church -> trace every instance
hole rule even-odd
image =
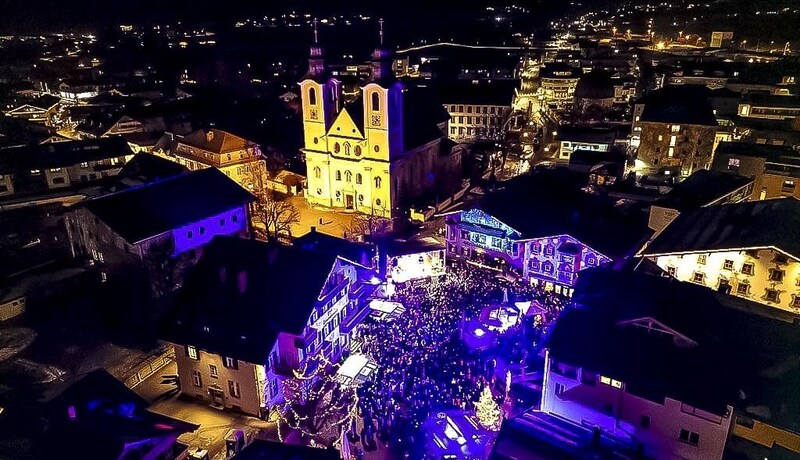
[[[459,154],[445,137],[449,115],[424,88],[410,88],[393,76],[391,53],[383,47],[383,33],[381,28],[381,45],[371,55],[371,75],[354,98],[345,98],[341,81],[329,75],[325,66],[322,47],[318,45],[316,35],[310,54],[308,72],[300,85],[304,134],[303,152],[307,169],[307,200],[312,205],[338,210],[347,210],[386,218],[399,217],[409,206],[434,204],[436,200],[444,200],[460,185],[461,163]]]

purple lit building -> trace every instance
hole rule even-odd
[[[587,195],[553,182],[561,179],[542,175],[533,179],[525,178],[526,183],[518,182],[490,197],[477,208],[452,213],[446,217],[446,257],[464,260],[471,264],[500,271],[511,271],[534,284],[543,283],[546,289],[569,295],[580,271],[586,268],[597,267],[625,257],[642,244],[648,232],[644,223],[644,216],[635,209],[626,213],[604,198]]]
[[[190,263],[198,258],[202,249],[216,235],[245,236],[249,234],[249,205],[255,198],[247,191],[216,169],[207,169],[165,179],[91,200],[80,205],[66,216],[67,231],[73,256],[87,258],[100,266],[102,271],[109,274],[134,265],[147,265],[151,258],[159,264],[168,259],[180,256]]]

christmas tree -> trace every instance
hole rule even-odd
[[[501,412],[499,406],[493,398],[492,393],[489,387],[485,386],[481,394],[479,401],[475,403],[476,415],[481,426],[492,431],[497,431],[500,429],[501,419]]]

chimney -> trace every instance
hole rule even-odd
[[[240,295],[242,295],[246,292],[247,288],[247,272],[245,271],[240,271],[238,274],[237,280],[238,284],[238,288]]]
[[[313,233],[317,232],[316,231],[316,226],[311,226],[310,228],[310,232]]]

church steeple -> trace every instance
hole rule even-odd
[[[372,54],[371,59],[371,73],[372,81],[378,82],[383,81],[392,80],[394,77],[392,70],[392,58],[390,51],[385,48],[384,43],[384,31],[383,27],[384,21],[381,17],[379,21],[379,45]]]
[[[313,31],[314,41],[310,48],[310,52],[308,62],[308,69],[306,74],[306,78],[318,80],[323,79],[326,73],[323,48],[319,45],[318,38],[318,31],[317,27],[318,21],[315,17],[313,21]]]

